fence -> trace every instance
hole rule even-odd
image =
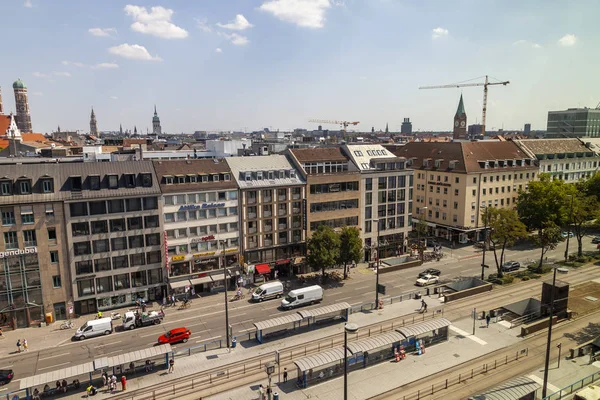
[[[424,295],[419,291],[404,294],[397,296],[382,298],[383,304],[385,305],[389,305],[404,301],[405,300],[415,299],[417,294]],[[350,314],[359,312],[370,311],[376,309],[375,302],[369,302],[365,303],[351,307]],[[430,288],[426,288],[426,293],[436,293],[435,289],[438,287],[432,287]]]
[[[511,320],[510,323],[510,327],[511,329],[518,326],[525,324],[529,322],[538,319],[542,315],[538,312],[533,312],[535,313],[528,314]]]
[[[486,363],[479,367],[464,371],[447,379],[432,384],[429,388],[419,390],[410,394],[397,397],[396,400],[418,400],[434,394],[440,391],[445,390],[453,386],[461,383],[478,375],[486,373],[499,367],[528,356],[528,348],[525,348],[510,356],[508,355],[502,358],[497,359],[492,362]]]
[[[571,394],[600,379],[600,372],[597,372],[588,376],[568,386],[563,388],[556,392],[543,398],[543,400],[557,400],[562,398],[563,396]]]

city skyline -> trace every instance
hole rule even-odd
[[[7,15],[16,15],[0,27],[2,37],[19,39],[5,42],[5,51],[13,61],[0,66],[0,79],[5,113],[16,112],[11,84],[20,77],[27,85],[34,132],[52,132],[59,124],[62,130],[89,130],[89,108],[96,110],[99,129],[117,131],[120,125],[152,131],[152,106],[158,104],[164,132],[175,133],[203,130],[316,129],[310,118],[360,120],[357,130],[384,129],[387,121],[391,131],[399,131],[403,118],[410,117],[414,130],[451,130],[458,99],[462,93],[469,124],[481,122],[482,88],[419,91],[418,86],[463,82],[486,74],[512,83],[505,87],[492,87],[489,92],[487,129],[522,129],[525,123],[532,123],[532,130],[546,129],[547,111],[578,107],[595,107],[599,100],[600,82],[585,79],[600,59],[593,50],[598,44],[598,29],[593,18],[596,3],[585,1],[562,7],[557,3],[540,3],[480,4],[475,2],[412,4],[396,1],[262,0],[249,5],[241,0],[195,4],[177,1],[166,3],[108,3],[98,10],[90,4],[71,2],[56,4],[27,0],[2,5]],[[335,124],[323,128],[338,129]]]

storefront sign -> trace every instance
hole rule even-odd
[[[199,238],[195,238],[190,241],[191,244],[195,243],[204,242],[208,241],[215,240],[215,239],[214,235],[211,235],[207,236]]]
[[[307,199],[303,199],[303,230],[307,231]]]
[[[447,183],[439,182],[429,181],[428,183],[429,185],[433,185],[442,186],[451,187],[451,184]]]
[[[33,254],[37,253],[37,247],[33,247],[29,248],[23,249],[12,250],[1,252],[0,253],[0,259],[11,256],[15,256],[29,254]]]
[[[203,260],[197,259],[193,262],[196,264],[203,264],[216,263],[217,261],[217,259],[213,258]]]
[[[195,210],[204,209],[217,208],[224,207],[226,203],[205,203],[201,204],[194,204],[184,205],[180,206],[179,211]]]
[[[168,251],[167,231],[165,231],[164,234],[164,251],[166,256],[166,260],[165,264],[167,272],[168,272],[170,268],[169,264]]]
[[[171,260],[174,261],[181,261],[185,260],[185,255],[178,255],[176,256],[172,256]]]
[[[193,255],[194,259],[195,258],[203,257],[212,256],[216,254],[216,252],[206,252],[204,253],[198,253]]]
[[[238,250],[238,248],[231,248],[233,249],[229,249],[225,250],[225,253],[230,253],[239,251]]]

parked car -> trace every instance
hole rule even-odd
[[[505,262],[501,267],[502,272],[509,272],[516,271],[520,269],[520,263],[516,261],[507,261],[509,262]]]
[[[434,275],[426,275],[416,280],[415,284],[418,286],[425,286],[429,285],[436,284],[439,282],[439,277]]]
[[[160,344],[173,343],[177,343],[181,342],[186,343],[191,335],[191,331],[184,327],[173,329],[158,337],[158,343]]]
[[[418,278],[421,278],[427,275],[440,276],[441,272],[440,270],[432,268],[429,268],[418,274]]]
[[[13,371],[12,369],[8,369],[4,370],[0,370],[0,385],[4,385],[10,383],[14,376]]]
[[[596,244],[600,243],[600,236],[596,236],[592,239],[592,243],[595,244]]]
[[[568,232],[562,232],[561,235],[563,238],[567,238],[567,237],[571,238],[575,236],[574,235],[572,231],[571,233],[570,231]]]

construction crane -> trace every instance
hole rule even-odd
[[[346,137],[346,133],[348,125],[352,125],[356,126],[361,122],[357,121],[353,122],[347,121],[327,120],[312,119],[308,122],[323,124],[339,124],[342,129],[344,133],[344,137]]]
[[[482,125],[481,129],[482,135],[485,135],[486,119],[487,104],[488,86],[495,85],[501,85],[505,86],[510,83],[509,81],[495,82],[490,83],[488,80],[488,76],[486,74],[484,83],[462,83],[446,85],[432,86],[427,86],[419,87],[419,89],[431,89],[452,88],[456,88],[478,86],[483,86],[484,88],[483,106],[482,115]]]

